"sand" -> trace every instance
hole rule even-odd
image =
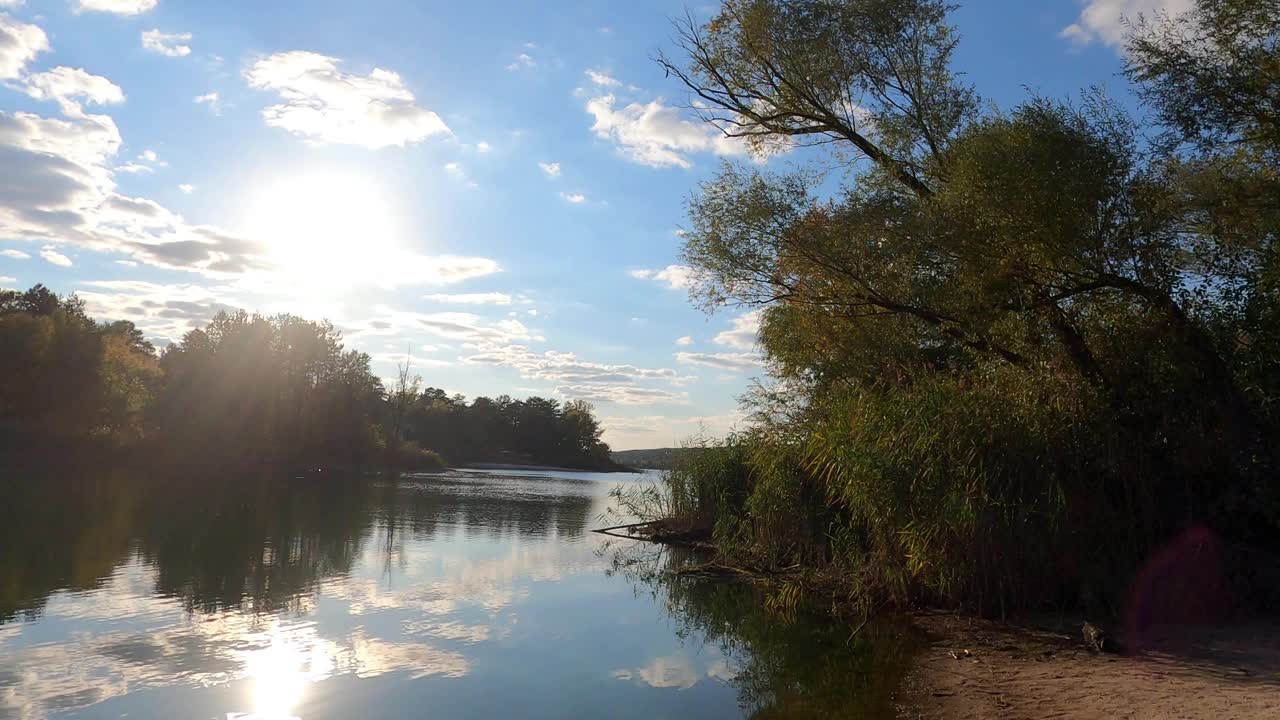
[[[1280,622],[1258,622],[1228,626],[1160,629],[1146,633],[1143,652],[1124,655],[1091,653],[1085,648],[1077,623],[1006,625],[951,615],[922,614],[916,620],[930,638],[906,682],[900,716],[915,720],[950,720],[964,718],[1108,718],[1210,720],[1280,719]]]

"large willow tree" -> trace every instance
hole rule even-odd
[[[1123,497],[1129,510],[1143,506],[1152,525],[1168,528],[1225,508],[1248,508],[1274,528],[1273,473],[1280,384],[1280,272],[1275,239],[1280,228],[1280,4],[1273,0],[1201,0],[1190,15],[1139,22],[1129,42],[1129,74],[1158,121],[1158,128],[1141,127],[1098,91],[1073,101],[1034,97],[1012,110],[995,109],[950,68],[958,37],[940,0],[726,0],[713,20],[678,24],[681,58],[660,57],[667,71],[685,83],[702,118],[763,153],[791,151],[812,161],[793,173],[767,173],[757,166],[728,165],[693,198],[684,255],[703,281],[693,292],[706,305],[764,306],[761,340],[772,374],[793,392],[788,417],[808,420],[776,428],[815,446],[822,476],[863,490],[844,499],[870,504],[865,485],[886,475],[840,443],[914,442],[885,418],[928,386],[946,384],[953,399],[985,394],[993,408],[975,419],[997,426],[1009,415],[1056,407],[1020,421],[1024,433],[1040,433],[1044,425],[1089,427],[1090,442],[1073,435],[1056,448],[1067,465],[1032,499],[1015,477],[990,502],[1002,506],[1051,499],[1079,517],[1095,491]],[[1012,476],[1056,461],[1036,449],[1022,465],[988,454],[998,437],[979,430],[968,447],[950,450],[945,465],[979,464],[987,474]],[[926,439],[898,452],[908,484],[928,468]],[[955,431],[940,425],[956,399],[909,429],[918,436]],[[919,520],[904,514],[888,522],[887,533]],[[1063,486],[1070,475],[1107,477]],[[876,423],[888,424],[876,439],[865,436]],[[828,398],[849,398],[833,413]],[[1136,500],[1132,484],[1147,483]]]

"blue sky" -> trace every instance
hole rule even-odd
[[[666,446],[703,428],[716,435],[739,423],[736,398],[761,371],[754,349],[754,317],[739,307],[708,315],[689,304],[678,233],[689,194],[723,160],[751,162],[742,148],[680,112],[686,97],[650,58],[669,45],[670,19],[686,11],[679,2],[472,2],[343,1],[0,0],[0,287],[25,288],[37,282],[82,296],[99,319],[130,319],[162,345],[227,307],[329,318],[389,378],[407,350],[424,382],[469,396],[537,394],[594,401],[615,448]],[[1095,85],[1127,98],[1117,46],[1123,17],[1159,9],[1183,10],[1191,0],[986,0],[966,3],[954,16],[963,36],[956,63],[989,101],[1008,108],[1034,92],[1063,98]],[[776,168],[802,165],[807,157],[800,151],[768,160]],[[703,18],[714,8],[689,6]]]

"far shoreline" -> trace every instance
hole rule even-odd
[[[588,472],[611,473],[640,473],[642,470],[621,466],[606,469],[594,468],[578,468],[559,466],[511,463],[485,462],[479,462],[452,466],[451,469],[466,470],[520,470],[550,472]]]

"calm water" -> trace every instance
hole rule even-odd
[[[610,487],[638,476],[571,473],[454,471],[444,475],[386,481],[194,481],[141,482],[103,474],[53,481],[13,477],[0,507],[0,718],[483,718],[564,718],[885,717],[901,660],[898,631],[871,626],[847,644],[850,628],[805,615],[788,619],[766,612],[751,588],[657,574],[672,559],[632,541],[615,542],[595,533]]]

